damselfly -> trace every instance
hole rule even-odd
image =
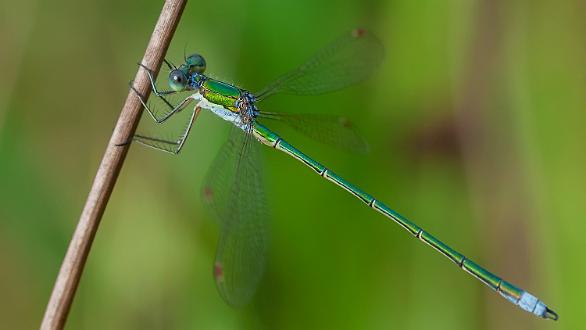
[[[273,120],[280,120],[302,133],[326,143],[341,145],[349,149],[362,150],[367,146],[343,119],[332,116],[304,115],[265,112],[256,107],[259,102],[278,92],[303,95],[324,93],[343,88],[366,78],[380,64],[384,53],[382,45],[377,38],[365,30],[358,29],[344,35],[320,51],[302,65],[281,77],[256,94],[205,75],[206,63],[202,56],[195,54],[184,58],[184,63],[177,67],[165,60],[170,72],[168,79],[170,90],[158,90],[155,81],[155,73],[141,64],[150,78],[154,94],[168,109],[160,115],[139,95],[144,107],[157,123],[164,123],[171,117],[194,103],[188,125],[177,140],[169,140],[136,134],[133,140],[156,149],[175,154],[180,152],[202,108],[233,124],[228,140],[219,152],[207,177],[202,193],[203,198],[217,219],[221,227],[213,273],[220,295],[229,305],[243,305],[251,299],[263,274],[267,249],[267,216],[259,151],[260,143],[281,151],[298,160],[318,174],[352,194],[365,204],[398,224],[415,237],[431,246],[466,271],[519,307],[540,317],[557,320],[558,315],[534,296],[491,273],[442,242],[421,228],[291,145],[263,123]],[[180,102],[170,102],[170,96],[181,96]]]

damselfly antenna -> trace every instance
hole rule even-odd
[[[169,70],[176,70],[177,68],[174,64],[170,63],[167,59],[164,59],[165,64],[168,66]]]
[[[184,60],[186,63],[187,59],[186,53],[187,43],[185,43],[184,48],[183,54],[184,56]]]

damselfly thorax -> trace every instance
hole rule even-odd
[[[255,104],[255,97],[249,92],[230,84],[205,76],[201,74],[195,73],[191,80],[196,83],[195,86],[203,98],[213,104],[221,106],[230,111],[240,115],[242,123],[247,124],[251,124],[258,112],[258,110]]]

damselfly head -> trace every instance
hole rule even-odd
[[[179,69],[175,69],[170,72],[168,82],[171,89],[177,92],[179,92],[185,90],[188,84],[188,79],[187,75],[181,70]]]
[[[193,54],[185,58],[185,66],[189,67],[188,68],[188,72],[191,74],[196,73],[202,74],[205,71],[206,67],[206,62],[202,55],[197,54]]]

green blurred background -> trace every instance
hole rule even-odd
[[[583,325],[586,269],[584,254],[586,159],[586,90],[586,3],[581,0],[550,1],[532,0],[416,0],[318,1],[220,0],[188,3],[167,58],[180,63],[184,48],[205,55],[211,75],[255,91],[349,29],[359,26],[372,30],[384,43],[388,54],[381,68],[369,81],[342,91],[319,97],[275,97],[262,104],[265,110],[340,114],[352,118],[371,146],[369,155],[348,154],[320,145],[285,129],[279,130],[288,140],[490,270],[537,295],[560,314],[560,322],[543,321],[519,310],[394,224],[282,153],[263,148],[272,216],[268,270],[252,305],[238,311],[225,305],[216,291],[211,272],[218,231],[200,202],[199,189],[210,162],[227,135],[227,124],[207,113],[201,116],[181,156],[175,157],[135,145],[130,151],[96,237],[67,325],[69,329],[576,329]],[[0,329],[34,329],[39,325],[61,261],[118,114],[161,8],[161,1],[1,1],[0,8]]]

